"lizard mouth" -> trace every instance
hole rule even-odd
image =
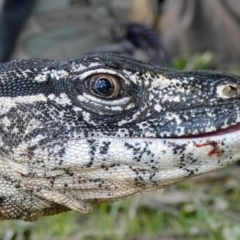
[[[189,138],[194,137],[192,138],[212,137],[222,135],[224,135],[232,133],[236,133],[238,130],[240,133],[240,123],[236,123],[238,124],[227,127],[224,129],[219,129],[215,131],[206,133],[198,134],[190,136],[189,137],[187,136]]]

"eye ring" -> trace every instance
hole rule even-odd
[[[88,87],[90,92],[94,95],[98,97],[103,98],[111,99],[115,98],[119,95],[120,91],[120,82],[117,76],[106,74],[97,74],[99,75],[95,75],[88,78]]]

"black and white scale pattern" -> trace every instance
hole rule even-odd
[[[240,77],[224,73],[208,72],[185,72],[161,68],[126,57],[108,54],[86,56],[69,61],[55,61],[43,59],[35,59],[15,61],[0,66],[0,219],[14,219],[35,220],[41,216],[54,214],[71,209],[81,212],[89,212],[93,204],[112,201],[143,192],[167,186],[186,178],[222,168],[240,159],[240,131],[238,127],[240,120]],[[113,97],[103,96],[92,89],[92,79],[97,76],[112,77],[115,85],[112,85]]]

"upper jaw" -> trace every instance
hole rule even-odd
[[[210,132],[203,133],[201,134],[186,136],[186,138],[202,138],[219,137],[226,137],[231,134],[234,133],[239,133],[240,135],[240,123],[235,124],[237,125],[232,125],[225,128],[220,129]]]

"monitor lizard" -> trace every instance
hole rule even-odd
[[[85,56],[71,60],[61,61],[41,59],[17,60],[0,65],[0,219],[22,219],[28,221],[33,221],[44,215],[51,215],[70,210],[86,213],[91,211],[93,205],[113,201],[144,192],[165,187],[190,177],[223,168],[240,159],[240,77],[231,74],[206,71],[181,71],[163,68],[136,60],[129,57],[111,54],[100,54]]]

